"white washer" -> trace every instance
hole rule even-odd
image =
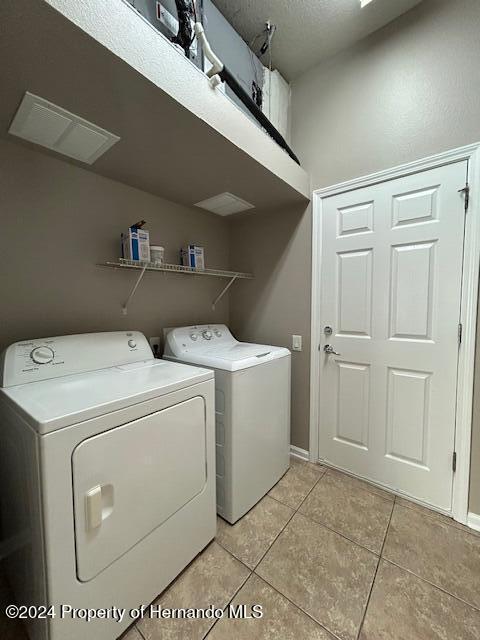
[[[265,495],[287,470],[289,465],[290,430],[290,351],[286,348],[237,342],[225,325],[203,325],[165,330],[166,338],[164,358],[212,368],[215,372],[216,446],[217,512],[231,523],[237,521]]]
[[[2,490],[2,519],[15,552],[8,558],[10,580],[20,604],[56,606],[57,617],[30,623],[29,634],[32,640],[111,640],[118,637],[133,620],[127,614],[121,623],[110,619],[88,622],[58,617],[60,603],[79,608],[131,608],[150,603],[208,543],[215,536],[214,382],[212,371],[154,359],[146,338],[139,332],[116,332],[59,337],[15,343],[4,352],[1,364],[0,415],[1,432],[0,479]]]

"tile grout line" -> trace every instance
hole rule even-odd
[[[299,511],[302,506],[312,492],[322,479],[328,474],[328,467],[323,467],[324,471],[319,476],[295,509],[289,505],[278,500],[267,493],[264,497],[268,496],[283,506],[285,506],[292,510],[292,514],[278,533],[269,545],[267,549],[252,569],[219,542],[215,537],[212,541],[214,541],[233,558],[248,570],[248,574],[223,608],[224,612],[233,600],[253,574],[265,582],[277,593],[284,598],[321,628],[324,629],[336,639],[340,640],[338,636],[325,627],[314,618],[272,585],[255,571],[296,514],[303,516],[308,520],[329,530],[374,555],[378,555],[377,554],[340,533],[321,523],[312,520]],[[378,558],[377,566],[367,602],[366,611],[378,568],[381,558],[381,554]],[[201,638],[205,640],[211,632],[219,620],[217,619]],[[135,622],[134,627],[143,640],[147,640]],[[396,496],[393,496],[392,513],[395,502]],[[171,587],[177,579],[175,579],[167,589]],[[385,533],[385,537],[381,551],[382,552],[386,537]],[[387,528],[386,533],[390,524],[391,516]],[[361,488],[365,491],[369,491],[369,489]],[[362,619],[360,630],[363,623],[363,617]]]
[[[381,560],[399,569],[408,573],[416,578],[421,581],[429,585],[435,589],[451,597],[472,609],[475,611],[480,612],[480,606],[476,606],[456,595],[448,591],[444,588],[438,585],[415,573],[411,570],[400,565],[385,557],[382,557]]]
[[[325,465],[326,473],[332,475],[338,474],[367,485],[366,487],[358,486],[359,490],[365,491],[388,500],[387,496],[391,496],[391,502],[394,502],[398,507],[412,510],[429,518],[437,519],[438,517],[446,519],[437,521],[464,533],[476,537],[480,537],[480,532],[462,523],[455,521],[451,516],[424,505],[416,503],[404,495],[397,494],[390,490],[375,485],[364,479],[348,473],[335,467],[330,467]],[[397,501],[402,499],[402,503]]]
[[[240,591],[253,574],[253,571],[249,569],[249,573],[243,582],[239,586],[228,601],[223,608],[224,612],[232,602],[235,597]],[[219,621],[219,620],[224,618],[220,618],[215,620],[214,622],[209,628],[203,636],[202,634],[201,640],[205,640]],[[231,554],[233,558],[236,557]]]
[[[443,593],[466,605],[476,611],[480,611],[480,606],[477,606],[452,593],[445,588],[440,586],[409,569],[388,558],[383,555],[387,535],[385,539],[381,552],[381,559],[390,564],[406,572]],[[397,504],[397,501],[395,501],[394,507],[404,508],[416,511],[422,515],[422,512],[412,507],[407,507],[402,504]],[[449,523],[445,523],[446,525],[460,531],[456,526]],[[431,514],[425,514],[425,518],[431,518]],[[468,533],[468,531],[464,533]],[[393,510],[392,515],[393,517]]]
[[[338,531],[325,523],[314,519],[310,516],[302,512],[299,512],[299,510],[311,492],[315,487],[312,488],[312,489],[299,506],[297,512],[311,522],[315,524],[319,525],[336,534],[359,547],[378,557],[381,557],[381,552],[383,549],[383,542],[380,552],[374,551],[343,533]],[[391,518],[396,497],[394,495],[392,500],[389,500],[378,494],[372,492],[368,492],[379,497],[392,504],[392,509],[385,532],[384,540],[385,540]],[[327,472],[320,477],[316,484],[327,474],[328,470]]]
[[[304,614],[318,626],[325,630],[327,633],[337,640],[342,640],[339,636],[330,630],[316,619],[307,611],[300,606],[283,593],[276,587],[269,582],[266,578],[258,574],[254,570],[253,574],[258,578],[263,581],[273,590],[286,600],[293,606]]]
[[[299,511],[314,489],[325,476],[344,475],[355,480],[356,478],[337,469],[322,465],[323,470],[305,496],[295,508],[267,493],[264,497],[268,497],[292,510],[291,515],[256,564],[253,569],[236,556],[215,538],[215,542],[232,557],[239,562],[249,571],[248,575],[236,590],[224,608],[224,612],[249,579],[254,575],[265,582],[277,593],[302,612],[317,625],[324,629],[337,639],[338,637],[321,624],[306,611],[271,584],[263,577],[256,573],[257,568],[296,514],[300,514],[308,520],[325,528],[378,557],[378,560],[364,612],[357,636],[357,640],[361,633],[375,583],[380,565],[382,560],[393,566],[410,574],[425,583],[476,611],[480,611],[480,607],[474,605],[453,593],[395,562],[384,557],[383,554],[395,506],[417,511],[426,517],[434,519],[438,516],[443,516],[447,519],[440,522],[459,531],[478,537],[478,533],[454,521],[448,522],[448,516],[424,507],[425,511],[418,509],[416,503],[409,504],[407,498],[382,490],[392,497],[392,508],[380,552],[378,553],[330,527],[322,522],[316,520]],[[368,486],[359,486],[358,489],[389,500],[389,498],[376,491]],[[147,640],[135,622],[132,628],[136,630],[143,640]],[[202,640],[208,636],[219,620],[215,620],[214,624],[208,629]],[[401,498],[405,503],[397,502]]]
[[[416,503],[407,496],[395,493],[391,490],[379,487],[362,478],[356,476],[339,469],[325,465],[326,473],[333,472],[347,477],[353,480],[357,480],[361,483],[366,483],[366,487],[358,486],[359,489],[384,497],[381,492],[390,495],[398,507],[413,510],[426,516],[434,519],[439,516],[445,518],[444,524],[471,535],[479,537],[480,532],[462,523],[456,521],[451,516],[424,505]],[[396,502],[401,499],[403,503]]]
[[[338,640],[340,640],[336,635],[332,633],[322,625],[314,618],[295,603],[261,576],[256,571],[262,561],[271,549],[279,537],[284,531],[295,515],[299,514],[299,510],[308,497],[319,483],[326,475],[326,469],[315,481],[311,488],[293,511],[292,515],[278,534],[255,566],[252,572],[254,574],[269,585],[273,589],[288,601],[295,607],[301,611],[318,626],[325,630]]]
[[[366,603],[362,618],[361,620],[356,638],[359,640],[362,630],[371,598],[371,597],[376,580],[381,561],[384,548],[387,538],[396,502],[396,495],[394,498],[387,528],[386,528],[383,542],[380,551],[380,553],[369,592]]]
[[[306,495],[301,501],[288,521],[273,541],[265,553],[253,569],[253,573],[261,579],[265,581],[268,585],[306,615],[319,626],[324,629],[334,637],[338,639],[338,636],[322,625],[306,611],[287,597],[287,596],[273,586],[262,576],[257,574],[256,570],[261,562],[271,549],[278,538],[283,532],[295,515],[298,514],[304,517],[311,522],[323,527],[350,542],[376,556],[377,558],[377,563],[367,601],[358,634],[361,630],[375,580],[384,546],[393,512],[393,510],[396,500],[396,496],[392,494],[392,507],[382,546],[379,555],[340,533],[321,523],[315,521],[299,511],[304,503],[315,488],[328,473],[329,469],[325,467],[325,471],[320,475]],[[380,494],[362,488],[362,490],[372,493],[381,497]],[[286,504],[281,502],[277,500],[281,504]]]
[[[364,550],[377,557],[380,557],[380,552],[376,552],[354,540],[346,535],[329,526],[322,522],[315,520],[311,517],[305,514],[306,513],[299,512],[299,515],[303,517],[312,523],[322,527],[335,534],[341,537],[345,540]]]
[[[286,599],[295,607],[303,612],[303,610],[281,593],[255,572],[256,569],[268,553],[295,515],[297,514],[298,510],[316,486],[324,476],[326,472],[323,472],[316,480],[309,491],[301,501],[296,509],[294,509],[270,496],[268,496],[280,504],[293,510],[291,515],[285,524],[269,545],[267,549],[255,565],[254,569],[247,568],[249,569],[250,573],[231,598],[224,607],[224,610],[230,605],[235,597],[243,587],[253,574],[266,582],[269,586]],[[205,640],[216,625],[218,621],[217,619],[204,636],[202,636],[202,640]],[[306,615],[322,628],[326,628],[321,625],[313,618],[305,612]],[[224,549],[237,560],[239,560],[228,549]],[[337,636],[333,636],[338,640],[339,640]]]
[[[283,532],[293,518],[298,512],[300,508],[313,490],[322,479],[325,475],[326,471],[317,478],[311,488],[300,502],[296,508],[289,507],[293,512],[291,516],[279,533],[277,535],[269,546],[267,550],[256,564],[253,570],[254,571],[270,550],[275,543],[278,538]]]
[[[454,520],[449,516],[442,513],[421,505],[416,505],[416,503],[411,503],[416,506],[413,506],[409,504],[398,503],[397,507],[408,509],[432,519],[437,520],[437,522],[442,523],[457,530],[469,535],[480,537],[480,532]],[[438,516],[445,518],[446,522],[438,518]],[[409,501],[406,498],[400,497],[407,502]]]
[[[326,467],[326,473],[333,477],[336,475],[340,475],[350,479],[359,483],[358,489],[368,493],[373,494],[391,502],[394,502],[397,497],[397,495],[391,491],[382,488],[370,483],[366,480],[349,474],[333,467]]]
[[[245,567],[248,571],[253,572],[253,569],[250,567],[243,561],[235,555],[232,551],[227,548],[220,542],[215,538],[214,539],[215,543],[217,544],[225,551],[234,559]]]
[[[216,543],[236,561],[238,562],[250,572],[237,590],[234,595],[241,589],[253,572],[253,570],[235,556],[227,549],[220,544],[215,537],[201,550],[171,582],[152,602],[153,605],[161,596],[169,591],[178,580],[188,569],[206,550],[212,543]],[[147,640],[146,636],[142,632],[136,621],[132,626],[140,635],[143,640]],[[215,625],[211,626],[207,633],[209,633],[210,629]],[[228,606],[229,602],[224,607]],[[205,637],[204,635],[201,640]]]
[[[297,514],[299,509],[310,494],[323,477],[324,477],[325,473],[322,473],[315,481],[311,488],[304,497],[299,504],[297,508],[293,508],[290,506],[277,500],[276,501],[292,510],[292,514],[291,515],[285,524],[269,545],[267,549],[257,562],[251,572],[255,572],[256,569],[265,557],[288,525],[296,514]]]
[[[376,496],[392,504],[392,509],[386,529],[384,539],[380,551],[377,552],[354,540],[343,533],[338,531],[325,523],[314,519],[310,516],[302,512],[298,512],[308,496],[308,494],[297,509],[297,512],[311,522],[315,524],[319,525],[336,534],[348,541],[365,550],[378,557],[381,557],[381,555],[393,512],[393,508],[396,502],[396,494],[388,494],[392,496],[391,500],[375,492],[359,487],[359,489]],[[325,473],[320,477],[316,484],[326,475],[327,475],[330,468],[327,468]],[[334,469],[335,472],[344,475],[348,475],[340,472]],[[350,478],[354,476],[346,476]],[[316,487],[313,487],[310,492]]]
[[[286,506],[295,512],[297,512],[310,493],[313,489],[326,474],[326,469],[324,472],[319,475],[311,489],[309,490],[305,497],[306,498],[301,499],[300,503],[297,507],[293,507],[289,504],[278,499],[268,493],[265,495],[271,498],[280,504],[284,506]]]
[[[282,593],[267,581],[256,573],[256,569],[268,553],[272,547],[296,514],[297,514],[304,503],[320,481],[328,474],[329,468],[324,466],[318,466],[323,469],[323,470],[305,496],[295,508],[275,498],[267,493],[264,497],[268,497],[274,500],[278,503],[292,510],[292,514],[270,544],[265,552],[252,569],[219,542],[216,537],[213,540],[226,552],[248,570],[248,574],[244,581],[238,587],[224,607],[224,612],[231,603],[235,597],[243,587],[253,574],[263,580],[275,591],[290,602],[295,607],[302,611],[306,615],[316,624],[325,629],[330,633],[332,633],[300,607],[290,600],[286,595]],[[331,528],[308,517],[305,514],[299,513],[316,524],[318,524],[343,537],[347,540],[376,555],[373,551],[361,545]],[[146,640],[144,635],[135,622],[132,628],[136,630],[143,640]],[[203,640],[208,636],[218,621],[217,619],[202,637]],[[375,494],[377,492],[371,491],[367,488],[359,487],[365,491],[370,492]],[[174,583],[178,577],[167,587],[167,591]],[[379,560],[377,564],[377,571],[381,557],[379,556]],[[393,496],[394,500],[392,501],[395,503],[396,496]],[[198,555],[199,555],[204,551],[202,550]]]

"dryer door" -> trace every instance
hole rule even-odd
[[[72,456],[77,572],[78,579],[84,582],[89,581],[114,562],[202,491],[206,483],[206,434],[204,398],[196,397],[176,405],[90,438],[78,445]]]

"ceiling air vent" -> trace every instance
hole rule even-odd
[[[93,163],[121,138],[42,98],[26,92],[9,128],[9,133],[29,141],[88,164]]]
[[[210,198],[197,203],[193,205],[202,208],[222,216],[226,216],[250,209],[254,208],[254,205],[228,192],[226,192]]]

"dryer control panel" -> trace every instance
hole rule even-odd
[[[140,332],[130,331],[128,332],[111,332],[84,334],[27,340],[12,344],[3,353],[0,360],[0,387],[6,387],[78,373],[95,370],[152,359],[153,355],[147,340]]]

